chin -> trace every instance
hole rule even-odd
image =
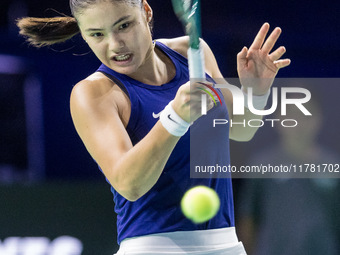
[[[110,64],[104,64],[106,65],[111,69],[121,74],[128,75],[132,74],[136,71],[134,67],[132,66],[122,67]]]

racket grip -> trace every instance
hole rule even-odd
[[[192,49],[194,48],[189,47],[188,52],[188,56],[189,74],[191,79],[205,79],[206,75],[205,77],[204,59],[204,55],[203,50],[200,49],[202,48],[196,49]]]

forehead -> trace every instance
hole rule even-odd
[[[122,2],[102,1],[98,1],[97,3],[89,6],[76,15],[80,28],[87,28],[90,26],[102,27],[106,26],[110,23],[114,23],[122,17],[127,16],[135,16],[141,13],[140,7],[136,6],[126,3]]]

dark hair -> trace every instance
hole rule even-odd
[[[70,0],[70,7],[73,17],[65,15],[60,17],[46,18],[25,17],[17,20],[17,25],[19,28],[19,33],[24,36],[31,45],[38,47],[46,46],[54,44],[63,42],[71,38],[80,32],[80,30],[76,18],[75,18],[77,14],[81,14],[81,12],[89,6],[93,5],[99,1],[105,1],[120,2],[128,4],[134,6],[143,6],[143,0]],[[152,26],[152,23],[149,23],[151,30]]]
[[[20,29],[19,33],[25,37],[30,44],[34,46],[39,47],[50,45],[57,43],[63,42],[71,38],[80,32],[76,19],[73,17],[66,16],[64,17],[42,18],[26,17],[22,18],[17,21],[17,25]]]

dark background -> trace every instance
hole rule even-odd
[[[37,49],[30,46],[20,37],[14,24],[17,17],[32,16],[40,17],[56,15],[56,11],[70,15],[68,1],[12,0],[2,0],[0,4],[0,54],[12,55],[23,58],[40,80],[42,85],[42,91],[44,166],[43,181],[36,184],[13,186],[8,183],[1,188],[0,196],[7,201],[13,201],[12,191],[31,192],[39,197],[39,194],[55,199],[53,193],[38,189],[42,187],[49,189],[51,183],[67,182],[72,188],[58,199],[66,199],[67,195],[88,190],[85,184],[80,187],[72,184],[82,182],[87,183],[91,180],[93,191],[88,194],[89,206],[97,206],[95,202],[98,192],[107,191],[103,197],[105,206],[98,208],[102,214],[101,209],[106,210],[107,225],[103,227],[103,233],[107,233],[106,240],[112,241],[112,252],[115,248],[114,233],[114,216],[109,187],[96,165],[86,151],[73,126],[69,111],[69,97],[73,86],[79,81],[94,72],[100,64],[79,36],[66,43],[47,48]],[[276,46],[284,45],[287,50],[286,56],[292,60],[290,67],[280,70],[278,77],[324,77],[322,78],[339,77],[340,35],[340,23],[337,17],[339,10],[339,1],[268,1],[248,1],[242,0],[234,1],[202,0],[202,36],[214,52],[224,77],[236,77],[236,54],[245,46],[249,47],[258,30],[264,22],[270,22],[271,30],[278,25],[284,30]],[[183,30],[172,11],[170,1],[149,0],[154,12],[154,38],[169,38],[183,35]],[[331,119],[333,125],[328,125],[324,128],[323,142],[335,151],[340,152],[338,129],[339,117],[334,108],[338,106],[337,100],[340,88],[333,87],[331,91],[325,86],[319,88],[322,97],[326,98],[323,110]],[[232,142],[231,146],[233,163],[237,164],[251,153],[255,143],[265,135],[262,130],[253,142],[245,144]],[[19,231],[0,231],[0,239],[12,235],[29,235],[28,231],[23,233]],[[20,210],[23,202],[17,199],[18,203],[10,203],[14,210]],[[74,218],[80,217],[83,209],[77,208]],[[24,221],[21,214],[17,217],[14,213],[11,219]],[[57,193],[64,191],[62,186],[53,190]],[[45,235],[40,231],[30,233],[34,235]],[[236,185],[242,185],[241,181],[235,181]],[[106,241],[94,233],[99,240]],[[83,254],[91,254],[88,250]],[[86,199],[82,200],[86,205]],[[0,209],[0,215],[4,211]],[[93,214],[98,213],[94,209]]]
[[[202,2],[202,36],[208,43],[215,54],[221,70],[225,77],[237,77],[236,68],[236,54],[245,46],[249,47],[258,30],[264,22],[269,22],[272,30],[275,26],[281,26],[283,33],[276,46],[284,45],[287,50],[286,56],[292,60],[290,67],[280,70],[278,77],[339,77],[340,35],[340,23],[336,15],[339,10],[339,3],[335,1],[261,1],[257,2],[249,1],[224,1],[210,0]],[[12,10],[17,2],[16,11],[19,17],[21,12],[25,15],[41,17],[55,15],[54,9],[66,14],[70,14],[67,1],[26,1],[26,12],[22,6],[25,1],[6,1],[1,2],[1,30],[0,53],[26,57],[35,66],[36,72],[40,75],[43,86],[43,110],[45,137],[46,178],[51,179],[59,178],[74,179],[102,178],[94,163],[88,155],[74,129],[69,112],[69,96],[73,85],[97,69],[99,63],[82,40],[78,37],[67,43],[48,48],[36,49],[28,45],[17,34],[17,30],[13,25],[13,17],[6,19],[6,11],[10,6]],[[151,0],[150,3],[154,10],[154,38],[166,38],[184,35],[181,25],[171,11],[170,1],[159,1]]]

